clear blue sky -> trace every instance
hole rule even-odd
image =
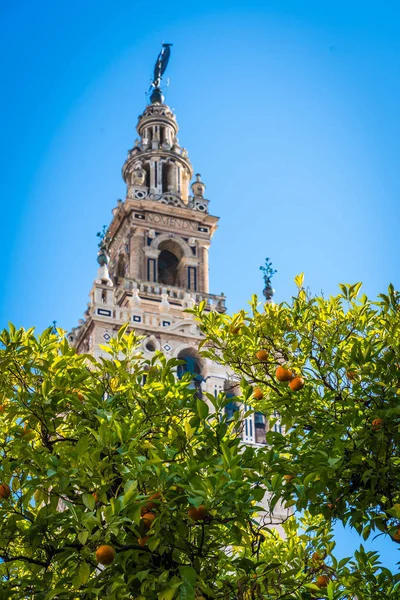
[[[111,210],[125,193],[120,169],[134,140],[137,117],[144,107],[152,68],[162,41],[173,42],[166,101],[175,109],[181,129],[180,142],[187,148],[195,170],[203,174],[212,213],[222,217],[210,255],[211,291],[226,293],[230,312],[245,306],[253,293],[261,294],[262,278],[258,268],[269,255],[279,272],[274,281],[277,302],[289,298],[294,291],[293,276],[305,270],[307,284],[313,292],[336,293],[337,283],[363,281],[365,293],[375,296],[391,282],[399,288],[398,256],[400,249],[398,206],[399,193],[400,83],[400,4],[397,0],[375,1],[203,0],[199,2],[72,0],[64,3],[51,1],[3,1],[0,6],[0,123],[2,292],[0,296],[0,327],[12,320],[16,325],[45,327],[55,319],[62,328],[71,329],[86,308],[87,296],[96,273],[96,232],[111,220]],[[392,543],[382,545],[385,564],[393,564],[398,558]],[[355,545],[354,536],[338,535],[339,550],[343,554]]]

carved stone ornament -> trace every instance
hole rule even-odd
[[[146,174],[145,170],[142,168],[141,163],[137,163],[134,167],[134,169],[131,175],[131,184],[135,186],[142,186],[145,184]]]

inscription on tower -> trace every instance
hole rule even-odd
[[[155,224],[159,224],[163,225],[167,227],[173,227],[184,230],[188,230],[197,231],[197,223],[189,221],[185,219],[170,216],[148,213],[146,215],[146,220],[150,222]]]

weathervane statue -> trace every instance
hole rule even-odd
[[[263,275],[265,286],[263,290],[263,294],[268,302],[271,300],[275,292],[272,286],[271,282],[273,275],[277,273],[277,269],[273,269],[271,260],[267,257],[265,261],[265,266],[260,266],[260,269],[263,273]]]
[[[150,97],[151,102],[154,103],[158,102],[162,103],[164,99],[162,95],[160,87],[163,74],[164,74],[168,64],[170,55],[170,48],[173,44],[165,43],[162,45],[162,49],[159,54],[154,68],[153,80],[150,87],[149,91],[153,90]]]

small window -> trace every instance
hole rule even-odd
[[[152,353],[156,351],[156,348],[154,343],[151,340],[146,343],[145,347],[148,352],[152,352]]]
[[[178,366],[177,371],[178,378],[181,379],[186,373],[190,373],[192,376],[192,380],[190,386],[193,390],[194,388],[197,392],[197,396],[201,399],[201,384],[203,380],[200,367],[199,362],[196,356],[189,354],[190,350],[186,350],[188,351],[183,351],[178,355],[178,359],[186,361],[185,363]]]
[[[239,411],[239,407],[238,405],[235,401],[231,400],[225,407],[225,411],[226,417],[228,422],[232,420],[234,417],[235,412]]]

